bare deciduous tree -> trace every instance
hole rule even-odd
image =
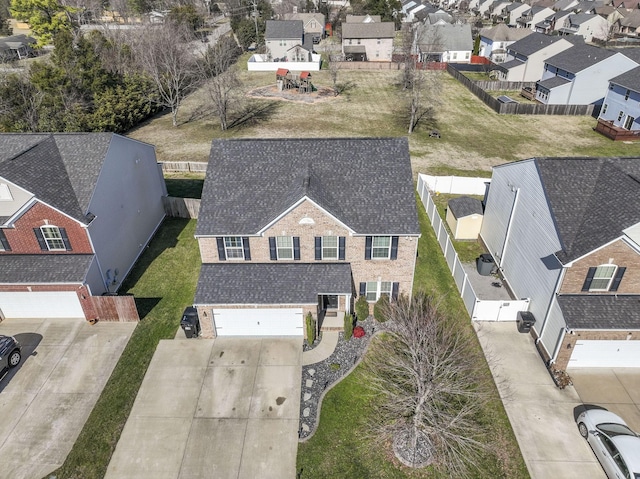
[[[241,51],[233,38],[228,35],[219,39],[217,43],[205,51],[198,63],[201,74],[206,81],[204,85],[220,121],[220,126],[223,131],[228,128],[228,117],[230,106],[234,102],[241,87],[241,83],[236,71],[235,63]]]
[[[189,42],[194,41],[193,32],[186,25],[176,24],[169,21],[159,25],[147,25],[139,30],[137,40],[134,46],[134,55],[141,68],[153,81],[157,88],[160,105],[171,110],[173,126],[177,126],[177,115],[183,99],[199,85],[201,79],[197,70],[195,52],[195,46]]]
[[[332,82],[335,96],[339,95],[338,81],[338,77],[341,66],[341,62],[343,61],[342,48],[336,37],[331,37],[326,40],[326,45],[325,50],[328,60],[329,72]]]
[[[372,431],[378,440],[393,444],[394,453],[405,464],[414,467],[422,467],[430,464],[450,477],[467,477],[474,468],[486,447],[483,443],[482,428],[476,420],[479,412],[491,397],[490,380],[481,366],[482,361],[469,336],[465,334],[444,315],[438,302],[424,293],[418,293],[411,300],[405,296],[389,304],[387,311],[386,335],[374,341],[364,361],[367,378],[373,392],[381,396]]]

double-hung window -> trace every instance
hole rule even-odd
[[[224,242],[225,254],[226,258],[231,260],[236,259],[244,260],[244,251],[243,246],[242,237],[233,237],[224,237]]]
[[[66,249],[60,229],[56,226],[42,226],[40,230],[44,239],[47,249],[51,251],[65,251]]]
[[[338,260],[338,236],[322,236],[322,259]]]
[[[388,259],[390,256],[391,240],[391,236],[374,236],[372,239],[372,251],[371,255],[373,259]]]
[[[367,301],[377,301],[381,296],[386,294],[389,298],[391,297],[392,287],[392,282],[386,281],[375,281],[371,282],[366,282],[366,297]]]
[[[276,236],[276,241],[277,257],[280,261],[280,259],[290,260],[294,259],[293,244],[293,238],[290,236]]]
[[[607,264],[602,264],[596,267],[589,268],[585,281],[582,288],[582,292],[596,292],[617,291],[624,275],[627,267],[619,267],[614,264],[609,263]]]

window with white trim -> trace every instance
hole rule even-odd
[[[338,258],[338,236],[322,236],[322,259],[337,260]]]
[[[608,291],[617,269],[617,266],[612,264],[607,264],[598,266],[595,272],[588,291]]]
[[[293,242],[293,237],[289,236],[277,236],[276,241],[277,259],[294,259]]]
[[[226,258],[230,260],[237,259],[244,260],[244,251],[243,246],[242,237],[224,237],[224,242],[225,252]]]
[[[608,108],[608,104],[604,104],[604,106],[603,106],[601,115],[605,115]]]
[[[630,95],[630,91],[628,88],[625,93],[625,101],[628,100],[628,99]]]
[[[377,301],[381,295],[385,294],[389,297],[391,297],[392,289],[392,282],[386,281],[375,281],[371,282],[366,282],[366,297],[367,301]]]
[[[618,122],[621,121],[624,116],[624,111],[619,111],[618,117],[617,120]]]
[[[371,255],[372,259],[390,259],[391,243],[391,236],[372,236],[372,250]]]
[[[45,241],[47,247],[49,251],[60,250],[65,251],[66,249],[60,230],[57,226],[47,225],[40,228]]]
[[[624,123],[623,128],[630,130],[632,125],[633,125],[634,119],[634,117],[632,117],[629,115],[628,114]]]

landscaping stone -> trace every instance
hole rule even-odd
[[[310,412],[310,408],[308,407],[303,410],[303,417],[305,417],[305,418],[309,416]]]
[[[303,398],[304,402],[308,401],[312,396],[310,393],[306,392],[305,391]]]
[[[301,424],[299,434],[301,440],[308,438],[315,430],[319,416],[320,400],[323,392],[350,372],[357,362],[364,354],[374,331],[381,328],[380,324],[375,322],[371,316],[365,321],[358,321],[358,325],[362,327],[366,333],[364,337],[345,340],[343,332],[339,332],[339,338],[335,349],[331,356],[320,362],[302,367],[302,381],[303,389],[307,389],[301,394],[302,398],[300,414]],[[304,379],[308,375],[314,377],[314,380]],[[306,399],[306,393],[311,393],[312,398]],[[304,413],[308,410],[308,416]]]

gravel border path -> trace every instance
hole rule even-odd
[[[331,356],[320,362],[302,367],[301,390],[299,438],[301,442],[308,440],[315,432],[319,419],[322,401],[325,395],[330,389],[355,368],[362,358],[371,338],[375,332],[382,329],[381,324],[377,322],[370,316],[366,321],[358,321],[357,325],[362,327],[366,333],[364,337],[358,338],[353,337],[347,342],[344,338],[344,333],[340,331],[337,345]]]

